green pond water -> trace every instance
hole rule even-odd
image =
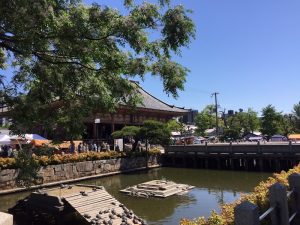
[[[238,198],[241,193],[249,193],[260,181],[264,180],[272,174],[268,173],[259,173],[249,172],[227,171],[175,168],[159,168],[151,170],[118,175],[79,182],[87,184],[100,185],[104,186],[106,190],[126,206],[134,211],[136,215],[146,220],[148,224],[157,225],[173,225],[178,224],[181,218],[195,218],[201,216],[207,217],[213,209],[219,212],[219,203],[231,202]],[[181,196],[172,196],[165,199],[147,198],[140,198],[128,196],[121,193],[118,191],[124,188],[155,179],[162,179],[195,186],[189,193]],[[4,211],[13,206],[18,200],[27,196],[30,192],[25,192],[4,196],[0,196],[0,211]]]

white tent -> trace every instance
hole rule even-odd
[[[25,139],[30,140],[30,141],[33,140],[47,140],[47,139],[37,134],[25,134]]]
[[[1,135],[0,133],[0,145],[7,145],[11,144],[11,141],[9,136],[4,134]]]

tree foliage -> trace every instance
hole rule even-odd
[[[184,129],[184,127],[182,123],[177,121],[174,119],[170,120],[169,120],[166,125],[168,129],[172,132],[180,132],[182,133]]]
[[[18,151],[18,154],[16,158],[15,164],[16,168],[19,168],[19,172],[17,178],[18,187],[19,186],[24,186],[28,189],[33,183],[34,185],[39,178],[40,178],[38,174],[40,167],[39,163],[32,157],[32,148],[29,144]]]
[[[240,137],[249,133],[252,133],[259,128],[260,122],[256,112],[249,108],[246,112],[240,111],[242,112],[237,112],[237,113],[231,116],[227,119],[227,128],[230,128],[230,130],[235,130],[237,134],[238,133],[239,133],[238,137]]]
[[[0,2],[0,70],[8,66],[14,67],[14,75],[11,82],[7,83],[2,93],[11,109],[14,131],[23,133],[35,127],[42,127],[49,132],[60,127],[71,138],[82,133],[82,118],[88,116],[92,111],[100,108],[107,111],[113,111],[120,102],[134,106],[140,99],[134,85],[127,80],[138,77],[144,79],[145,74],[149,73],[155,76],[160,76],[164,90],[168,94],[178,97],[178,90],[183,90],[186,75],[189,70],[172,60],[172,54],[180,55],[180,48],[188,46],[195,33],[194,24],[188,16],[189,12],[181,5],[172,7],[168,0],[158,0],[157,4],[144,2],[139,4],[132,0],[124,0],[126,11],[122,12],[109,6],[103,6],[95,3],[89,6],[84,5],[80,0],[51,0],[33,1],[14,0]]]
[[[165,146],[169,145],[170,143],[171,131],[168,127],[167,124],[165,124],[161,122],[153,120],[146,120],[141,130],[141,134],[140,136],[147,140],[152,144],[159,144]]]
[[[134,150],[136,150],[136,146],[137,142],[142,140],[147,141],[151,144],[159,144],[165,146],[170,145],[171,130],[168,124],[163,123],[158,121],[150,120],[146,120],[148,121],[145,121],[142,127],[131,126],[127,126],[123,127],[120,131],[116,131],[112,134],[113,138],[129,138],[134,139],[133,151]]]
[[[262,134],[266,135],[270,137],[276,134],[282,133],[282,126],[281,128],[282,117],[281,113],[276,111],[275,107],[271,105],[268,105],[268,106],[262,109],[261,126],[261,130]]]
[[[206,136],[205,131],[206,130],[210,128],[213,128],[215,124],[214,107],[213,105],[207,105],[202,111],[198,113],[195,119],[195,121],[197,128],[196,132],[200,135],[202,136]]]
[[[292,121],[295,129],[294,128],[295,132],[300,132],[300,102],[296,104],[293,107],[292,115],[290,115],[290,121]]]

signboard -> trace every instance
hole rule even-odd
[[[123,151],[123,139],[114,139],[114,150],[119,151]]]
[[[95,124],[99,124],[100,122],[100,118],[96,118],[95,120]]]

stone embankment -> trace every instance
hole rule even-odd
[[[41,168],[38,173],[41,178],[41,184],[47,184],[51,183],[56,184],[62,182],[71,182],[75,180],[80,180],[99,177],[103,176],[144,169],[148,167],[155,167],[160,165],[160,160],[159,156],[152,155],[148,159],[148,163],[146,157],[122,158],[111,159],[90,161],[79,162],[62,164],[54,165],[49,165]],[[13,189],[17,187],[17,183],[16,179],[18,175],[19,171],[18,169],[6,169],[0,171],[0,192],[9,189]]]

